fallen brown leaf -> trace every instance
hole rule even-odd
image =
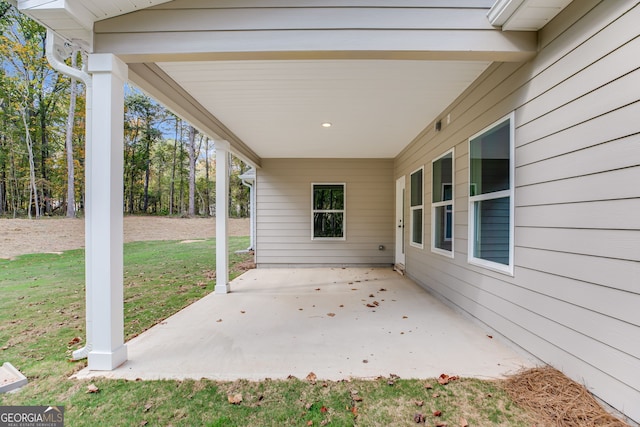
[[[433,386],[430,384],[428,383],[424,385],[424,388],[427,389],[433,389]]]
[[[144,412],[148,412],[153,406],[151,403],[147,403],[144,407]]]
[[[68,345],[71,346],[77,344],[81,342],[81,338],[79,337],[74,337],[70,342],[69,340]]]
[[[375,308],[377,306],[373,304],[366,304],[367,307],[371,308]]]
[[[421,407],[424,405],[424,401],[422,400],[415,400],[414,403],[416,406]]]
[[[469,425],[466,419],[464,418],[460,418],[460,427],[468,427]]]
[[[320,291],[322,289],[320,288],[315,288],[316,291]]]
[[[317,379],[317,377],[315,373],[314,372],[310,372],[306,377],[306,380],[310,382],[311,384],[315,384]]]
[[[442,421],[437,421],[439,422],[436,422],[435,426],[438,427],[447,427],[448,425],[447,423]]]
[[[424,415],[420,413],[416,413],[413,419],[416,424],[423,423],[427,420],[426,419]]]
[[[437,410],[433,412],[433,416],[438,417],[440,417],[442,414],[443,413],[439,410]]]
[[[441,374],[438,378],[438,382],[439,384],[444,385],[448,384],[450,381],[454,381],[459,379],[459,377],[454,375],[455,376],[450,376],[446,374]]]
[[[383,288],[381,288],[380,291],[381,292],[387,291],[387,289]]]
[[[100,390],[96,385],[92,383],[87,386],[87,393],[98,393]]]
[[[335,313],[327,313],[327,316],[331,317],[335,317]]]
[[[374,298],[376,296],[374,294],[370,294],[369,296],[370,298]]]
[[[232,395],[228,395],[228,402],[231,404],[238,405],[243,401],[243,397],[241,393],[239,393]]]
[[[312,426],[313,425],[313,421],[311,420],[307,422],[307,426]]]
[[[145,426],[148,425],[148,421],[146,420],[142,420],[144,421],[141,421],[139,425],[141,426]]]
[[[222,319],[219,319],[215,322],[219,323],[223,321]]]
[[[320,409],[321,414],[322,413],[325,413],[329,410],[324,406],[323,405]]]

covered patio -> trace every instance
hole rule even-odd
[[[518,350],[508,346],[491,332],[454,311],[413,282],[388,268],[300,268],[294,269],[252,269],[232,282],[233,293],[223,295],[210,294],[127,343],[128,361],[112,371],[91,371],[87,368],[76,375],[81,378],[100,376],[129,379],[196,379],[205,378],[221,380],[305,377],[313,371],[319,379],[333,380],[398,375],[403,378],[431,378],[444,373],[468,377],[497,378],[535,364],[534,360]]]

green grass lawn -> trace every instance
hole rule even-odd
[[[294,426],[321,425],[344,426],[368,426],[415,425],[416,414],[423,414],[427,425],[461,426],[461,420],[467,420],[470,426],[531,426],[532,419],[508,399],[499,382],[461,379],[440,386],[436,379],[427,381],[381,378],[374,381],[313,382],[304,379],[222,382],[203,380],[174,381],[74,380],[68,378],[86,364],[69,360],[72,351],[84,345],[84,250],[75,250],[60,254],[25,255],[10,261],[0,259],[0,364],[8,360],[28,377],[29,384],[17,392],[0,395],[0,405],[65,405],[65,425],[72,426]],[[169,241],[125,243],[125,271],[124,286],[125,336],[128,340],[212,291],[215,285],[215,239],[185,244]],[[237,255],[232,252],[248,247],[248,238],[231,237],[231,277],[237,276],[252,257],[247,254]],[[243,396],[239,404],[231,404],[228,398],[237,395]],[[94,384],[100,392],[87,393],[88,384]]]

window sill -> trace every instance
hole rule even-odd
[[[513,265],[506,265],[477,258],[470,257],[467,262],[472,265],[503,274],[514,277],[514,269]]]
[[[449,251],[441,249],[435,247],[431,247],[431,252],[445,257],[453,259],[454,258],[454,254],[453,250]]]

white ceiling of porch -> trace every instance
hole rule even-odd
[[[286,157],[291,158],[317,157],[332,158],[393,158],[406,146],[488,67],[489,62],[444,61],[308,60],[280,61],[226,61],[158,63],[160,67],[262,158]],[[333,125],[329,129],[321,126],[325,121]]]

